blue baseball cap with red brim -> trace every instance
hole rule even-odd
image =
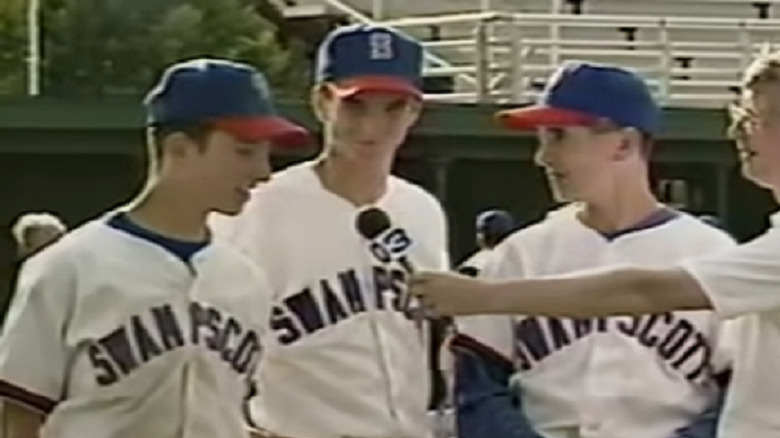
[[[567,62],[552,75],[537,104],[519,108],[502,111],[497,114],[498,121],[507,128],[519,130],[531,130],[542,127],[594,126],[606,119],[620,127],[629,127],[650,135],[656,135],[660,127],[661,111],[644,80],[632,72],[619,67],[583,62]]]
[[[204,124],[232,135],[239,140],[250,143],[265,141],[282,146],[300,146],[308,143],[309,135],[305,129],[282,117],[277,113],[268,83],[263,74],[250,65],[219,59],[195,59],[175,64],[167,69],[156,86],[150,91],[145,100],[147,111],[147,123],[151,126],[168,127],[189,126],[195,124]]]
[[[422,98],[422,83],[423,49],[421,44],[413,38],[394,29],[376,25],[356,24],[337,28],[327,35],[319,47],[316,66],[316,79],[318,83],[331,83],[340,97],[347,97],[366,92],[384,92],[401,94]]]

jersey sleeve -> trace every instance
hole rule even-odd
[[[428,269],[445,270],[449,270],[451,263],[448,242],[448,226],[445,212],[438,200],[429,195],[431,199],[430,228],[427,230],[431,235],[431,247],[432,255],[431,266],[424,266]]]
[[[52,411],[63,394],[68,373],[68,359],[72,353],[67,346],[64,338],[75,287],[75,275],[69,262],[55,246],[35,256],[22,266],[15,292],[0,339],[0,397],[46,414]]]
[[[261,268],[272,297],[283,291],[286,285],[287,277],[283,274],[289,267],[284,265],[283,258],[278,257],[279,252],[274,249],[285,242],[284,237],[278,235],[283,231],[273,223],[274,219],[272,215],[264,213],[261,207],[264,201],[259,199],[260,193],[254,193],[253,197],[243,211],[239,215],[232,217],[213,213],[209,218],[209,226],[215,238],[228,244],[243,254],[254,265]]]
[[[480,278],[500,280],[517,279],[525,277],[525,271],[523,268],[523,258],[516,241],[512,240],[500,245],[495,249],[486,257],[480,274]]]
[[[716,378],[726,376],[732,369],[742,324],[744,320],[738,319],[728,319],[730,320],[721,321],[719,329],[717,341],[714,348],[712,361],[713,373]]]
[[[735,349],[741,321],[737,319],[722,320],[718,319],[715,335],[713,353],[711,361],[712,369],[716,379],[721,383],[726,380],[733,363]],[[723,231],[717,230],[708,230],[709,232],[700,234],[690,242],[697,254],[712,255],[735,248],[737,244],[733,238]]]
[[[723,318],[727,319],[751,313],[774,311],[780,309],[780,292],[777,287],[780,283],[780,228],[773,228],[761,236],[748,243],[704,257],[691,259],[682,263],[682,268],[695,278],[711,302],[716,312]]]
[[[252,201],[250,201],[250,205],[245,208],[243,212],[236,216],[228,216],[217,213],[212,213],[209,217],[208,221],[209,227],[214,238],[228,243],[249,257],[256,256],[256,251],[254,241],[250,236],[254,236],[257,228],[252,219],[256,219]]]

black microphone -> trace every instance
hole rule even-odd
[[[373,240],[386,231],[390,229],[391,225],[390,219],[386,212],[376,207],[372,207],[364,210],[358,214],[356,222],[356,227],[361,236],[362,236],[368,240]]]
[[[375,207],[371,207],[360,212],[357,217],[356,223],[356,227],[360,235],[372,243],[370,248],[373,255],[383,263],[390,263],[396,260],[409,275],[415,272],[414,266],[405,254],[412,243],[408,236],[402,229],[391,229],[392,225],[389,217],[387,213],[381,209]]]
[[[356,220],[356,228],[360,235],[370,242],[369,248],[373,256],[382,263],[389,264],[395,261],[410,275],[417,271],[406,255],[412,242],[403,229],[393,229],[390,219],[387,213],[381,209],[375,207],[371,207],[359,213]],[[411,306],[411,296],[408,292],[403,295],[400,308],[408,312]]]

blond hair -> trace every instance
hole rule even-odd
[[[742,82],[742,86],[746,88],[752,88],[764,85],[780,84],[780,51],[772,51],[771,45],[764,45],[759,55],[746,69],[743,75]]]

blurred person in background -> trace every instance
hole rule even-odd
[[[0,296],[0,327],[5,318],[5,313],[14,288],[20,267],[24,261],[44,248],[60,239],[68,231],[65,223],[56,215],[46,212],[29,212],[21,215],[15,220],[11,227],[11,232],[15,245],[15,256],[12,260],[10,266],[8,287],[4,290]]]
[[[11,230],[16,246],[18,260],[23,261],[52,243],[56,242],[67,232],[67,228],[63,221],[57,216],[51,213],[45,212],[33,212],[23,214],[16,220],[12,226]]]

